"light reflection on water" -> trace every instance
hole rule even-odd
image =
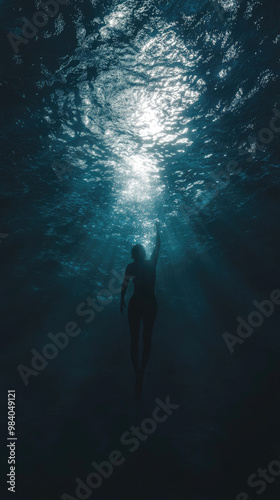
[[[134,46],[123,49],[116,44],[112,47],[111,39],[96,52],[95,63],[101,68],[95,82],[78,84],[81,103],[77,112],[84,127],[83,134],[91,136],[95,139],[89,148],[86,139],[82,145],[78,160],[71,154],[71,161],[76,163],[76,167],[84,169],[84,181],[102,185],[103,175],[97,175],[103,151],[106,157],[109,153],[111,166],[113,165],[114,191],[117,195],[114,205],[115,214],[125,210],[130,211],[132,202],[138,203],[137,212],[143,224],[155,217],[155,202],[162,203],[165,181],[162,175],[164,171],[164,153],[169,145],[181,152],[192,145],[192,141],[188,138],[188,117],[184,115],[187,109],[199,99],[200,93],[199,89],[203,89],[204,82],[200,79],[198,84],[192,85],[187,76],[187,69],[195,67],[195,51],[186,48],[182,41],[170,26],[157,19],[158,33],[152,36],[145,30],[139,33],[134,42]],[[99,32],[104,40],[114,30],[124,30],[131,11],[125,6],[118,6],[116,10],[104,18],[105,26],[99,27]],[[68,121],[62,126],[62,134],[67,142],[78,134],[75,123]],[[102,70],[103,60],[109,56],[113,61],[109,68]],[[63,98],[64,104],[71,105],[71,98],[60,93],[59,99]]]
[[[222,117],[239,109],[275,76],[270,72],[261,72],[253,87],[245,90],[238,77],[226,99],[217,90],[214,78],[225,84],[234,77],[232,70],[236,62],[243,54],[242,43],[233,39],[229,23],[224,29],[218,30],[210,26],[211,15],[215,20],[217,16],[214,9],[197,23],[204,26],[198,35],[193,29],[192,38],[186,43],[173,20],[169,21],[157,10],[138,31],[133,31],[134,15],[133,2],[128,1],[118,5],[116,1],[111,11],[102,19],[94,19],[92,32],[82,32],[82,18],[77,23],[77,34],[78,46],[75,53],[64,59],[56,76],[45,71],[45,79],[40,82],[40,86],[49,85],[55,90],[45,108],[46,121],[51,120],[57,109],[63,120],[59,136],[52,136],[51,150],[55,151],[63,143],[66,147],[66,157],[75,167],[74,173],[81,172],[83,176],[73,175],[72,187],[76,182],[90,184],[93,202],[101,206],[116,234],[134,231],[135,237],[151,242],[153,220],[158,216],[166,221],[178,218],[178,207],[182,202],[189,203],[204,191],[211,172],[222,168],[226,153],[217,136],[227,139],[226,132],[220,124]],[[75,90],[65,87],[55,89],[56,77],[65,82],[72,73],[77,73]],[[233,17],[238,10],[234,2],[228,1],[223,3]],[[97,69],[95,77],[88,80],[86,71],[93,67]],[[213,49],[219,51],[220,62],[214,67]],[[193,15],[186,18],[186,26],[192,21]],[[121,38],[132,33],[128,42]],[[99,42],[91,49],[93,41]],[[143,11],[148,3],[143,2]],[[204,73],[200,70],[205,63]],[[125,235],[122,241],[127,242]]]

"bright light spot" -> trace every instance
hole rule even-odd
[[[152,175],[154,172],[158,172],[158,169],[148,156],[134,155],[125,157],[123,160],[123,168],[125,175],[125,185],[122,191],[122,199],[129,202],[134,201],[138,202],[149,201],[152,199]]]

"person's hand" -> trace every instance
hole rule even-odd
[[[121,302],[120,308],[120,312],[123,313],[125,308],[125,302],[123,299]]]

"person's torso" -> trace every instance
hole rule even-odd
[[[156,277],[156,271],[155,267],[150,260],[145,260],[141,262],[135,262],[131,264],[130,272],[133,277],[132,279],[134,287],[134,296],[140,296],[145,297],[154,296],[154,292]]]

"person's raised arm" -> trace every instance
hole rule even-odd
[[[160,226],[159,222],[157,222],[155,223],[156,229],[156,244],[151,257],[151,261],[152,261],[154,265],[156,265],[158,260],[159,252],[161,243],[160,236]]]
[[[125,306],[125,297],[129,282],[131,276],[129,272],[129,266],[127,266],[125,273],[124,279],[122,284],[121,297],[121,302],[120,309],[121,313],[123,313]]]

